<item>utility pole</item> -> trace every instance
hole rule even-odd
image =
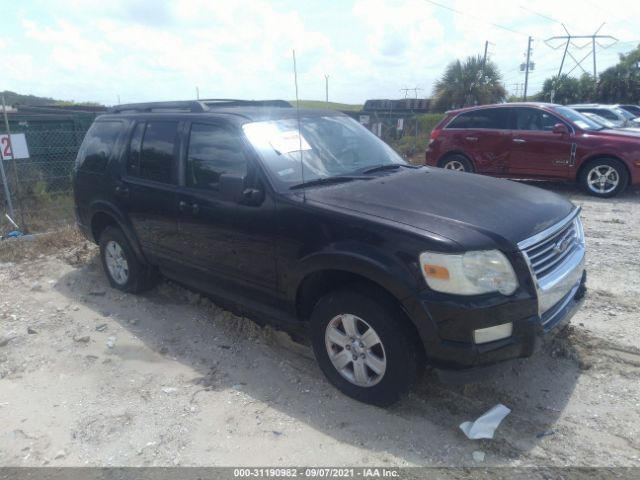
[[[329,97],[328,93],[329,91],[329,75],[324,74],[325,80],[325,100],[328,107]]]
[[[484,53],[482,67],[483,76],[484,76],[486,63],[487,58],[487,54],[489,42],[488,39],[485,43]]]
[[[402,88],[399,90],[405,93],[405,94],[404,98],[407,99],[408,97],[408,93],[409,91],[413,91],[414,93],[414,98],[418,99],[418,91],[423,90],[422,88],[416,87],[414,88]]]
[[[201,99],[198,97],[200,97],[199,92],[199,87],[197,86],[195,87],[196,91],[196,98],[197,100]]]
[[[530,35],[528,38],[528,43],[526,59],[525,72],[525,81],[524,86],[523,101],[527,101],[528,78],[529,74],[531,46],[532,38]]]

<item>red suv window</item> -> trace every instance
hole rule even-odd
[[[481,109],[463,113],[454,118],[447,126],[446,129],[510,129],[510,108],[491,108],[489,109]]]

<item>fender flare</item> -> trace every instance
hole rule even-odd
[[[300,287],[309,276],[324,271],[341,271],[361,276],[376,284],[388,292],[400,302],[404,299],[418,291],[421,287],[415,274],[400,259],[394,258],[369,245],[350,243],[344,244],[334,244],[322,250],[309,254],[300,260],[295,271],[291,277],[286,295],[289,301],[295,302]],[[416,257],[416,267],[418,261]]]
[[[89,212],[91,234],[93,238],[93,232],[92,225],[95,215],[100,213],[105,214],[111,217],[119,228],[122,230],[130,244],[135,254],[141,262],[149,263],[144,254],[134,228],[130,221],[128,219],[114,203],[101,200],[95,202],[90,205]],[[95,243],[99,243],[99,238],[94,238]]]

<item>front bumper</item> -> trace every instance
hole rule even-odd
[[[465,383],[481,380],[495,365],[508,360],[531,356],[540,346],[544,337],[553,335],[569,322],[572,317],[579,308],[586,293],[586,272],[580,263],[578,279],[558,302],[541,316],[537,312],[537,303],[535,298],[516,298],[511,301],[494,304],[478,302],[462,305],[417,298],[405,305],[407,312],[412,318],[421,317],[425,321],[418,324],[432,326],[436,330],[430,335],[424,329],[420,332],[424,345],[429,363],[435,368],[441,379],[448,382]],[[506,322],[513,322],[513,332],[510,337],[484,344],[475,344],[472,340],[472,333],[475,329]],[[458,339],[450,339],[454,332],[458,335]]]

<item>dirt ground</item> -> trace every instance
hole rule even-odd
[[[428,370],[416,391],[396,406],[386,410],[364,405],[345,397],[326,382],[307,347],[292,343],[287,336],[225,312],[204,298],[167,282],[141,297],[123,294],[107,286],[94,246],[81,242],[52,254],[0,264],[0,466],[174,466],[249,465],[406,466],[414,465],[479,466],[479,451],[485,454],[483,466],[640,466],[640,190],[630,190],[616,199],[599,200],[583,195],[574,187],[542,184],[582,206],[588,249],[588,295],[583,307],[566,330],[547,342],[534,357],[505,364],[497,378],[466,386],[445,386]],[[461,422],[474,419],[499,402],[512,409],[491,440],[468,440],[458,427]]]

